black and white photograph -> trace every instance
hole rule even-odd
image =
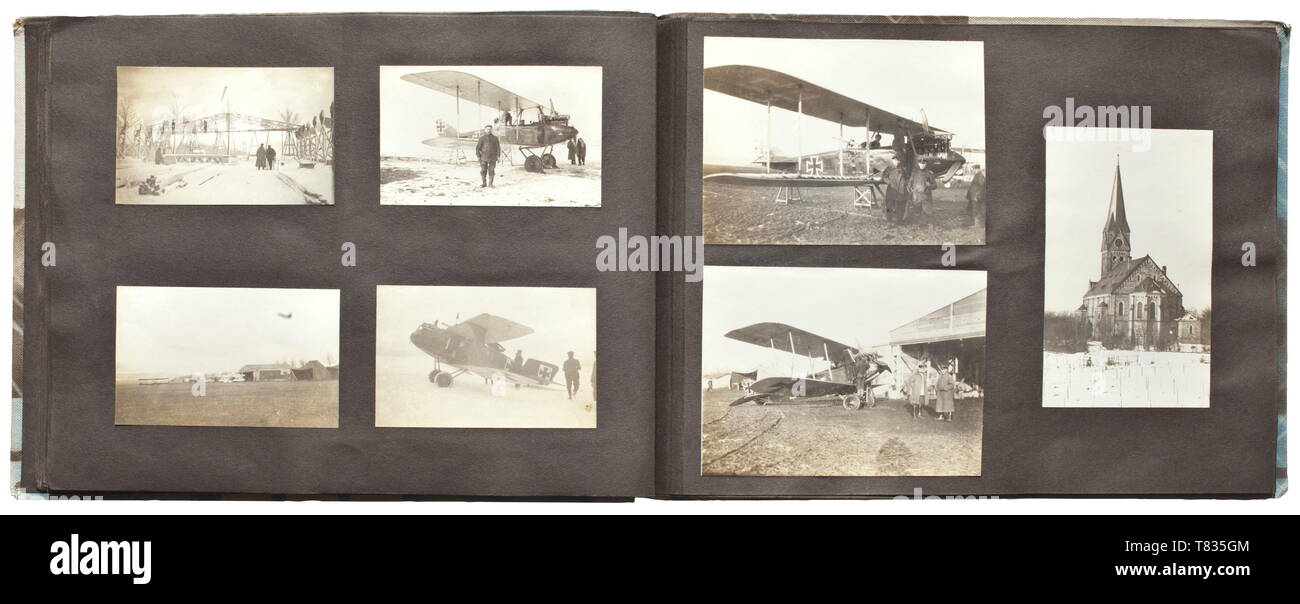
[[[596,292],[595,288],[474,286],[381,286],[377,290],[375,419],[377,427],[475,428],[596,428],[597,422]]]
[[[706,266],[702,331],[701,420],[701,471],[704,476],[981,476],[985,367],[986,275],[985,271],[939,270]]]
[[[983,244],[986,176],[983,42],[974,41],[871,40],[704,37],[702,230],[707,243],[750,245],[898,245]]]
[[[602,68],[598,66],[380,66],[380,203],[393,205],[587,207],[601,206]]]
[[[116,425],[139,425],[337,428],[338,424],[339,346],[339,290],[330,289],[304,289],[118,286],[117,291],[116,342]]]
[[[1046,220],[1043,403],[1044,407],[1209,407],[1210,401],[1213,132],[1206,130],[1168,130],[1049,128],[1046,150]]]
[[[326,205],[334,203],[333,161],[334,103],[334,75],[331,67],[117,67],[116,158],[116,204],[195,205]]]

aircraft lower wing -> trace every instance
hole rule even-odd
[[[709,182],[747,186],[792,186],[804,188],[827,187],[860,186],[882,184],[882,179],[863,176],[800,175],[791,173],[717,173],[705,176],[704,181]]]
[[[438,148],[467,147],[477,145],[477,137],[472,138],[459,136],[457,137],[438,137],[427,139],[421,141],[423,145]]]
[[[481,366],[454,365],[443,363],[489,380],[498,375],[510,383],[545,389],[554,389],[559,386],[551,382],[543,382],[538,377],[521,374],[498,368]]]
[[[748,389],[746,396],[732,402],[730,406],[735,406],[758,399],[764,399],[785,400],[793,398],[812,398],[853,394],[857,392],[854,385],[804,378],[771,377],[754,382]]]

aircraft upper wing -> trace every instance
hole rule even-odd
[[[533,329],[505,318],[483,313],[455,325],[448,330],[465,337],[482,341],[484,343],[496,343],[522,337],[534,333]]]
[[[769,347],[784,351],[815,358],[825,358],[828,352],[832,362],[843,359],[845,350],[857,350],[852,347],[782,323],[768,323],[755,324],[730,331],[724,335],[732,339],[764,347]],[[791,340],[795,346],[792,351]]]
[[[531,100],[470,74],[452,70],[439,70],[402,75],[401,79],[413,83],[490,108],[494,108],[500,111],[515,111],[516,107],[523,108],[530,108],[542,106],[542,104]]]
[[[870,127],[872,131],[898,133],[931,131],[946,134],[950,133],[897,115],[781,72],[748,65],[728,65],[706,68],[704,72],[704,88],[764,105],[770,100],[772,105],[794,112],[799,110],[800,90],[802,93],[804,114],[852,127]]]

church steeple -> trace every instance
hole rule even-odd
[[[1121,172],[1117,155],[1114,178],[1107,219],[1102,233],[1101,258],[1101,274],[1103,278],[1114,266],[1128,262],[1131,258],[1131,248],[1130,231],[1126,214],[1122,185]]]

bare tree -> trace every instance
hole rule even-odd
[[[295,111],[286,108],[280,112],[279,117],[280,121],[286,122],[292,124],[298,124],[299,116]]]
[[[118,137],[118,147],[117,151],[118,157],[124,156],[126,152],[126,142],[129,136],[130,130],[136,126],[139,118],[133,102],[129,99],[119,95],[117,103],[117,118],[119,126]]]

